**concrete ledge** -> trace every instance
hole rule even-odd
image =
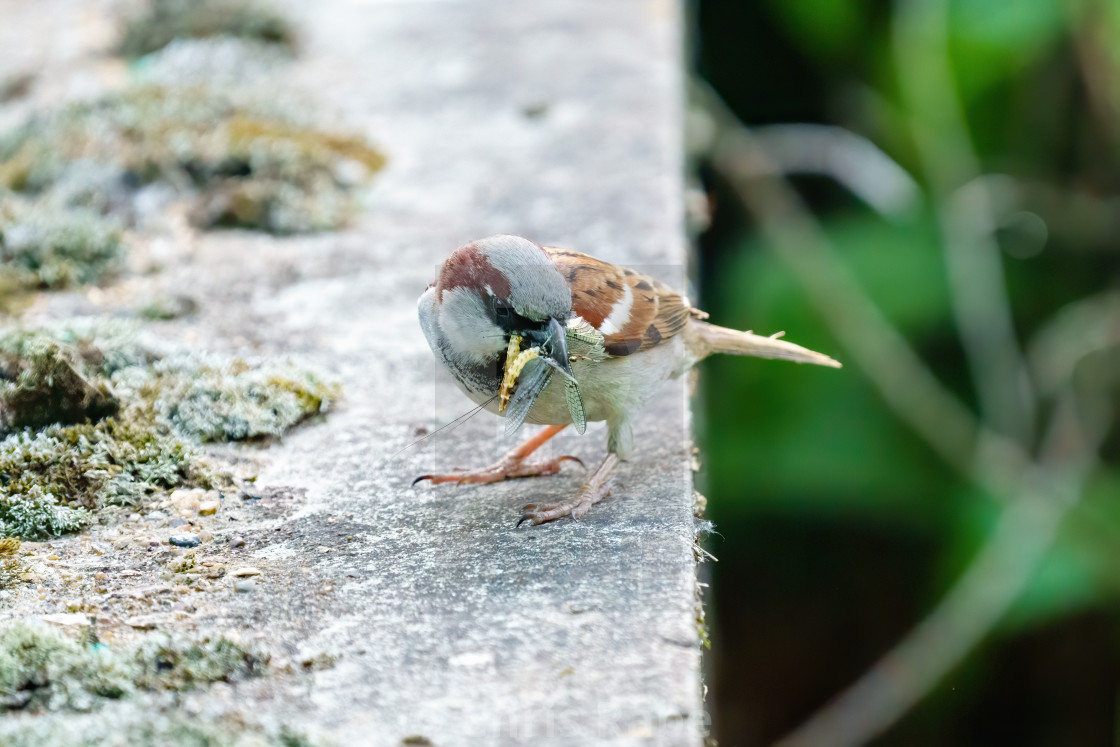
[[[190,289],[200,303],[198,317],[165,325],[165,334],[190,344],[261,354],[296,354],[340,377],[347,393],[344,410],[264,451],[230,450],[229,457],[260,463],[257,484],[271,507],[231,528],[250,540],[244,563],[260,567],[269,581],[252,594],[215,593],[191,623],[200,629],[247,629],[280,652],[329,653],[336,661],[297,686],[273,679],[240,683],[235,700],[249,714],[344,744],[390,745],[417,734],[437,745],[522,744],[700,745],[704,722],[697,620],[689,417],[683,381],[669,385],[636,424],[637,454],[621,468],[622,495],[598,506],[581,522],[514,529],[520,506],[540,496],[574,490],[582,476],[576,469],[557,478],[460,489],[409,488],[410,478],[433,468],[489,463],[506,448],[497,419],[485,414],[417,449],[391,457],[426,428],[468,410],[469,402],[438,377],[416,320],[415,303],[444,256],[467,239],[508,231],[650,270],[679,285],[685,258],[682,206],[681,9],[671,0],[548,0],[533,3],[334,0],[316,5],[289,3],[305,34],[294,78],[380,146],[390,158],[359,225],[341,234],[282,240],[238,233],[204,235],[170,260],[164,274],[139,281],[147,289]],[[606,452],[602,424],[582,436],[563,434],[552,448],[595,462]],[[44,317],[112,310],[112,300],[59,297],[39,312]]]

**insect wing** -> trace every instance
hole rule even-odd
[[[586,419],[582,397],[577,380],[559,364],[550,358],[544,358],[543,361],[553,369],[559,372],[565,379],[565,400],[574,425],[578,433],[582,435],[586,430]]]
[[[553,369],[537,357],[526,364],[520,375],[514,392],[507,407],[505,432],[506,436],[511,436],[519,429],[538,397],[550,381]]]
[[[565,396],[567,407],[572,418],[575,429],[581,435],[585,433],[586,429],[586,417],[582,398],[578,384],[574,378],[567,378],[565,381]]]

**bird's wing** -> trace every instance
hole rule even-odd
[[[576,251],[544,247],[546,251],[565,277],[571,287],[573,310],[604,336],[604,349],[609,356],[624,356],[651,348],[681,332],[693,311],[685,299],[661,282],[628,268],[619,267]]]

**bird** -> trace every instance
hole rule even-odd
[[[649,276],[577,251],[543,246],[521,236],[500,234],[469,242],[452,251],[418,301],[420,326],[437,360],[449,371],[461,390],[481,408],[506,417],[506,434],[515,432],[525,422],[547,426],[489,467],[420,476],[412,484],[477,484],[556,474],[564,461],[583,462],[572,456],[531,460],[531,454],[568,425],[582,433],[588,422],[607,422],[607,455],[574,495],[554,502],[525,504],[517,524],[537,525],[567,517],[579,519],[616,489],[615,467],[634,453],[633,420],[665,381],[679,377],[708,356],[719,353],[778,359],[838,368],[842,365],[828,356],[780,339],[783,333],[764,336],[707,323],[708,314],[691,306],[688,298]]]

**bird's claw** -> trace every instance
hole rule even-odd
[[[604,499],[617,489],[618,483],[611,477],[599,486],[591,484],[584,485],[573,499],[552,504],[546,504],[542,506],[535,504],[527,504],[522,509],[522,514],[515,527],[519,527],[527,521],[534,526],[553,521],[569,515],[573,520],[578,520],[584,516],[594,504]]]
[[[414,486],[427,479],[434,485],[445,483],[452,483],[456,485],[469,484],[485,484],[510,479],[550,475],[559,473],[561,462],[572,461],[587,469],[584,463],[576,456],[565,455],[549,460],[529,462],[519,459],[503,459],[493,466],[477,470],[465,470],[461,468],[454,468],[451,473],[423,475],[415,479],[410,485]]]

